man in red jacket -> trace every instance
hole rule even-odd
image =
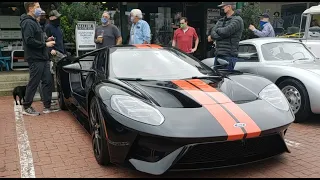
[[[186,17],[182,17],[180,20],[180,28],[176,30],[175,29],[172,45],[173,47],[177,47],[176,46],[181,50],[189,54],[193,55],[193,54],[197,49],[199,43],[199,39],[195,29],[192,27],[188,26],[188,21]],[[195,46],[196,47],[192,48],[194,38],[195,40]]]

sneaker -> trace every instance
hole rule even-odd
[[[24,109],[23,114],[26,115],[32,116],[36,116],[40,115],[40,112],[35,111],[33,107],[28,107],[30,108]]]
[[[46,114],[54,112],[56,112],[60,111],[60,109],[55,107],[51,107],[49,108],[45,108],[43,109],[43,113]]]
[[[51,102],[51,106],[56,106],[57,104],[57,102],[52,100]],[[43,102],[41,101],[39,102],[43,104]]]

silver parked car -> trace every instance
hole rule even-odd
[[[309,50],[308,50],[304,44],[297,40],[281,38],[258,38],[241,41],[240,43],[239,52],[239,58],[242,60],[236,63],[235,70],[260,75],[272,81],[280,88],[290,104],[293,112],[294,112],[296,117],[295,122],[301,122],[305,120],[313,113],[320,114],[320,60]],[[201,61],[209,66],[212,66],[215,60],[212,58]]]

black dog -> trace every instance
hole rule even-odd
[[[16,103],[17,106],[18,104],[16,98],[17,95],[19,98],[20,105],[22,105],[21,100],[25,101],[24,97],[25,97],[26,90],[26,86],[18,86],[14,88],[13,91],[13,97]]]

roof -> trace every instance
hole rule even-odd
[[[165,47],[166,46],[163,46],[155,44],[136,44],[132,45],[117,45],[112,47],[133,47],[146,49],[147,47],[147,49],[150,48],[157,49]]]
[[[259,44],[261,45],[266,43],[277,42],[296,42],[300,43],[300,41],[294,39],[284,38],[268,37],[264,38],[256,38],[240,41],[240,44],[245,43],[250,43]]]
[[[316,5],[318,6],[313,6],[308,9],[307,9],[302,13],[305,14],[320,14],[320,5]]]
[[[168,46],[163,46],[155,44],[137,44],[133,45],[121,45],[107,46],[97,49],[96,49],[85,54],[81,56],[77,57],[76,57],[74,61],[81,59],[81,58],[95,54],[98,52],[105,50],[107,50],[109,48],[130,48],[147,49],[161,49],[166,47]]]

